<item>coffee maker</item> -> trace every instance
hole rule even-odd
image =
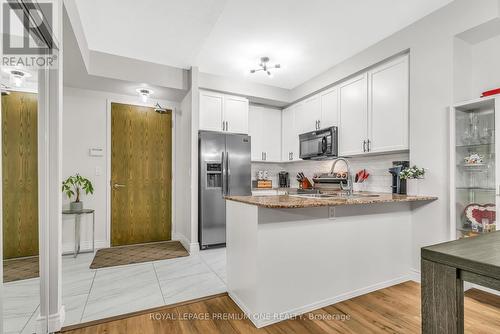
[[[279,187],[282,188],[289,188],[290,186],[289,173],[285,171],[280,171],[278,175],[279,177]]]
[[[407,184],[406,180],[402,180],[400,177],[401,172],[405,169],[410,167],[409,166],[409,161],[393,161],[393,167],[388,169],[390,174],[391,172],[392,176],[392,193],[399,194],[406,194],[407,192]]]

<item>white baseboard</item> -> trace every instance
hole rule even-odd
[[[47,323],[46,317],[38,316],[37,321],[36,329],[33,329],[38,333],[47,333],[47,328],[44,326],[48,325],[48,332],[51,333],[60,331],[64,323],[65,317],[65,307],[62,305],[58,313],[49,315]]]
[[[62,243],[62,252],[65,253],[69,253],[74,251],[74,243],[72,242]],[[90,241],[82,241],[80,244],[80,251],[87,251],[92,249],[92,242]],[[97,250],[103,248],[107,248],[107,241],[105,240],[96,240],[95,243],[95,250]]]
[[[190,242],[183,234],[177,233],[173,233],[172,238],[172,240],[176,240],[181,242],[181,243],[187,251],[191,254],[195,254],[199,252],[199,243],[197,242]]]
[[[375,291],[395,285],[411,280],[412,280],[411,275],[406,275],[387,281],[379,283],[359,289],[333,297],[328,298],[321,301],[306,305],[281,313],[272,319],[260,319],[254,316],[255,313],[250,310],[233,291],[228,291],[229,296],[248,317],[257,328],[259,328],[273,324],[295,316],[319,309],[326,306],[334,304],[356,297]]]
[[[414,269],[410,269],[410,276],[412,281],[419,283],[421,282],[421,272],[418,270]]]

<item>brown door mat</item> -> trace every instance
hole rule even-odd
[[[189,254],[179,241],[169,241],[165,242],[161,242],[123,246],[100,249],[97,252],[90,266],[90,269],[96,269],[130,264],[154,261],[174,258],[188,256]]]
[[[32,256],[34,257],[29,257],[9,259],[3,261],[3,281],[4,283],[28,279],[35,278],[39,277],[39,256]]]

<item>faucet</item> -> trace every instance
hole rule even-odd
[[[344,162],[347,168],[347,184],[344,186],[342,182],[340,182],[340,186],[343,191],[345,191],[346,195],[349,196],[353,194],[353,184],[352,173],[350,164],[348,160],[340,157],[334,160],[331,169],[330,174],[332,174],[333,175],[336,164],[340,161]]]

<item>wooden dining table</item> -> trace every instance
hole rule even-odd
[[[454,333],[464,333],[464,281],[500,291],[500,230],[475,237],[461,239],[421,248],[421,283],[422,333],[437,333],[441,334]]]

